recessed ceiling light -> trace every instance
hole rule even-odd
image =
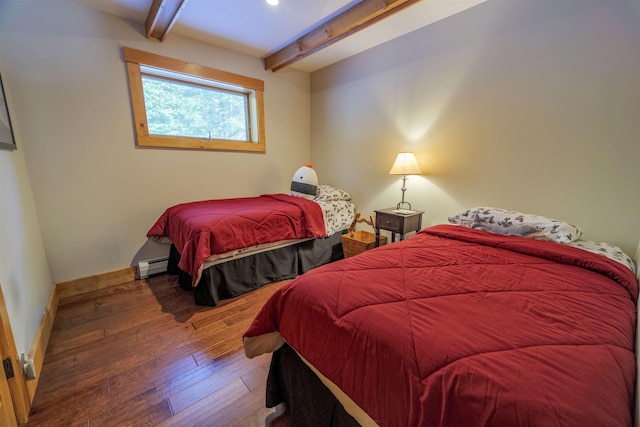
[[[275,6],[279,4],[279,0],[266,0],[269,5]]]

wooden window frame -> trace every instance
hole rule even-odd
[[[147,147],[232,151],[266,152],[266,147],[264,117],[264,81],[187,62],[129,48],[124,46],[123,52],[128,71],[129,85],[138,146]],[[250,141],[244,141],[213,139],[205,139],[190,137],[159,135],[149,135],[147,117],[143,91],[141,65],[152,67],[206,79],[226,85],[239,86],[252,92],[256,96],[250,96],[249,100],[250,120]]]

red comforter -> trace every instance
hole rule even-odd
[[[326,233],[321,207],[316,203],[303,198],[280,194],[273,194],[249,198],[239,198],[201,201],[177,205],[167,209],[147,233],[147,237],[168,237],[181,255],[178,267],[192,276],[194,287],[198,282],[203,264],[209,256],[247,247],[284,240],[325,237]]]
[[[315,269],[283,287],[268,301],[245,334],[245,343],[276,331],[302,356],[341,389],[381,426],[627,426],[631,424],[636,369],[634,350],[637,282],[631,270],[605,257],[560,244],[532,239],[501,236],[458,226],[443,225],[427,228],[408,240],[371,250],[361,255]]]

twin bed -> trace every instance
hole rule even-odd
[[[555,426],[628,426],[633,423],[636,380],[636,307],[638,288],[634,262],[616,246],[582,239],[582,229],[554,219],[491,208],[473,208],[449,218],[451,223],[425,228],[411,238],[340,261],[340,235],[351,225],[356,211],[346,192],[322,185],[313,201],[283,194],[189,203],[168,208],[147,234],[150,238],[172,244],[170,268],[180,274],[183,287],[193,289],[197,304],[216,305],[220,299],[233,297],[268,283],[300,276],[280,288],[266,303],[243,337],[247,357],[273,352],[267,387],[267,407],[285,404],[292,426],[501,426],[524,425]]]
[[[245,353],[251,357],[273,351],[267,390],[267,407],[285,403],[293,426],[506,426],[523,425],[552,426],[630,426],[633,418],[636,374],[635,337],[638,285],[633,261],[615,246],[581,239],[582,230],[562,221],[485,207],[468,210],[450,218],[451,223],[425,228],[410,239],[370,250],[360,255],[313,269],[279,289],[257,315],[244,337]]]
[[[348,193],[327,185],[320,185],[316,196],[311,200],[284,194],[267,194],[255,197],[199,201],[177,205],[169,208],[162,214],[146,235],[155,242],[171,244],[168,272],[179,275],[179,283],[186,289],[193,289],[195,302],[201,305],[215,306],[220,300],[237,296],[269,283],[292,278],[315,267],[342,258],[340,236],[351,224],[355,215],[355,208]]]

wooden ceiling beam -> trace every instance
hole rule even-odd
[[[145,22],[146,38],[155,38],[163,42],[172,28],[188,1],[189,0],[153,0],[152,4]]]
[[[326,22],[317,26],[293,42],[278,51],[263,58],[266,70],[276,71],[308,56],[315,52],[328,46],[377,22],[421,0],[362,0],[362,1]]]

